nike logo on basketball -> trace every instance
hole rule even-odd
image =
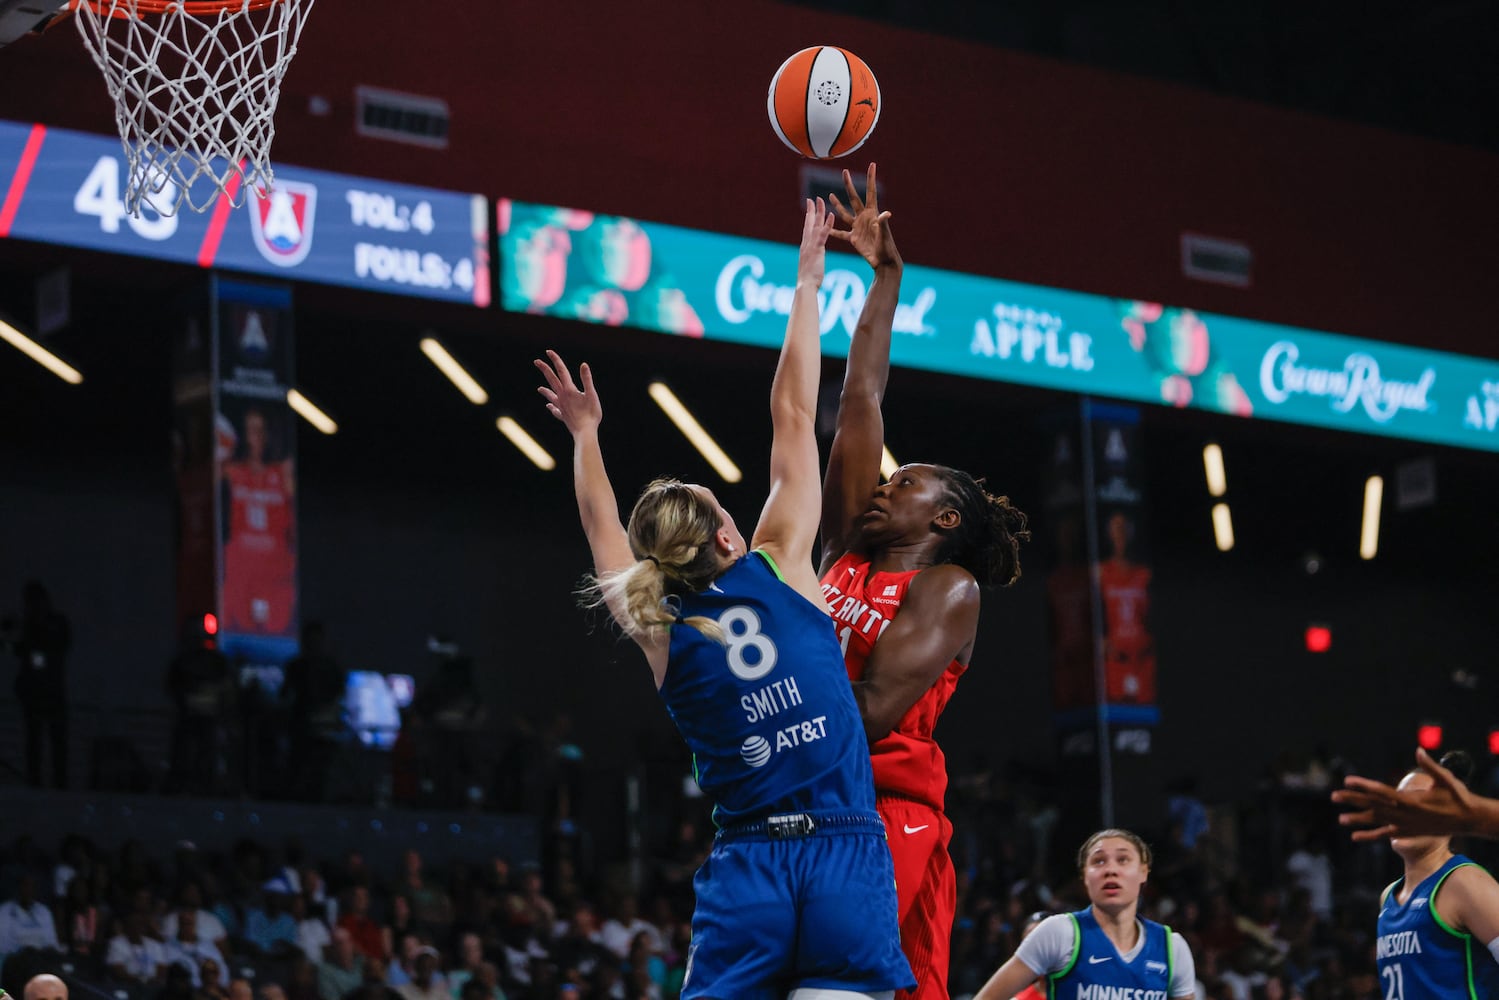
[[[908,835],[916,833],[926,829],[931,825],[929,824],[924,824],[922,825],[913,827],[909,825],[903,825],[903,832]]]
[[[1089,964],[1097,964],[1111,960],[1112,956],[1089,956]]]

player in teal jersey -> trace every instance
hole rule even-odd
[[[1450,838],[1442,836],[1391,837],[1391,846],[1404,863],[1404,875],[1385,890],[1380,902],[1376,956],[1381,982],[1381,995],[1391,1000],[1477,1000],[1499,997],[1499,885],[1487,871],[1451,849]],[[1399,784],[1401,791],[1419,791],[1433,788],[1434,778],[1423,770],[1412,770]],[[1440,764],[1461,780],[1473,765],[1465,753],[1448,753]]]
[[[1078,912],[1047,917],[1023,940],[1014,957],[1004,963],[973,1000],[1008,1000],[1039,977],[1046,981],[1047,996],[1053,1000],[1085,1000],[1116,997],[1125,1000],[1192,1000],[1195,996],[1195,964],[1186,942],[1166,926],[1138,917],[1139,895],[1149,873],[1152,852],[1140,837],[1123,829],[1107,829],[1091,835],[1078,853],[1078,867],[1092,905]]]
[[[661,697],[694,757],[697,779],[720,825],[713,850],[694,880],[693,936],[681,996],[687,1000],[824,1000],[889,997],[915,983],[899,945],[894,871],[875,801],[869,751],[837,639],[811,560],[822,505],[815,426],[820,357],[817,293],[824,276],[824,246],[834,223],[820,199],[806,205],[795,293],[771,394],[770,491],[749,545],[708,488],[672,480],[656,480],[640,494],[625,528],[604,466],[597,432],[603,413],[588,365],[579,367],[580,387],[555,352],[536,364],[548,383],[538,391],[574,438],[574,478],[579,510],[596,568],[590,604],[603,607],[644,652]]]

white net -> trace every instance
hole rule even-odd
[[[112,98],[128,164],[126,211],[139,216],[142,204],[162,215],[174,215],[184,204],[195,212],[207,211],[224,195],[237,207],[251,189],[263,195],[274,183],[269,157],[280,87],[313,0],[235,0],[229,3],[190,0],[75,0],[78,29],[103,74]]]

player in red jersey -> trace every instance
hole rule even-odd
[[[222,470],[228,515],[227,535],[223,548],[223,628],[229,632],[269,635],[290,635],[295,613],[295,545],[292,509],[294,490],[291,460],[266,462],[268,439],[266,417],[257,409],[247,409],[244,418],[245,457],[223,463]]]
[[[968,474],[939,465],[906,465],[882,485],[879,472],[884,433],[880,405],[888,376],[890,344],[903,266],[888,226],[878,211],[875,166],[869,165],[866,202],[862,202],[845,170],[848,207],[832,199],[839,217],[849,228],[838,233],[876,270],[852,342],[824,488],[822,585],[845,652],[845,660],[870,743],[878,803],[895,861],[903,948],[919,983],[914,991],[896,995],[921,1000],[946,1000],[950,937],[956,899],[955,873],[947,850],[952,828],[943,812],[947,778],[945,759],[932,731],[971,655],[978,624],[981,585],[1012,583],[1019,575],[1019,543],[1029,538],[1025,516],[1004,498],[991,496]]]

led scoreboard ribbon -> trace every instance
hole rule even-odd
[[[125,168],[118,140],[43,126],[0,122],[0,236],[71,246],[187,264],[483,306],[489,302],[487,201],[480,195],[437,190],[278,165],[275,189],[268,198],[249,197],[241,208],[232,210],[224,199],[210,213],[163,216],[144,204],[140,216],[126,215],[123,198]]]
[[[894,321],[892,360],[896,365],[1125,400],[1198,409],[1499,452],[1499,362],[1206,313],[1190,309],[1024,284],[907,264]],[[796,247],[547,205],[500,201],[501,308],[773,348],[780,345],[793,293]],[[867,291],[868,268],[845,254],[830,254],[820,296],[823,353],[845,355]]]

